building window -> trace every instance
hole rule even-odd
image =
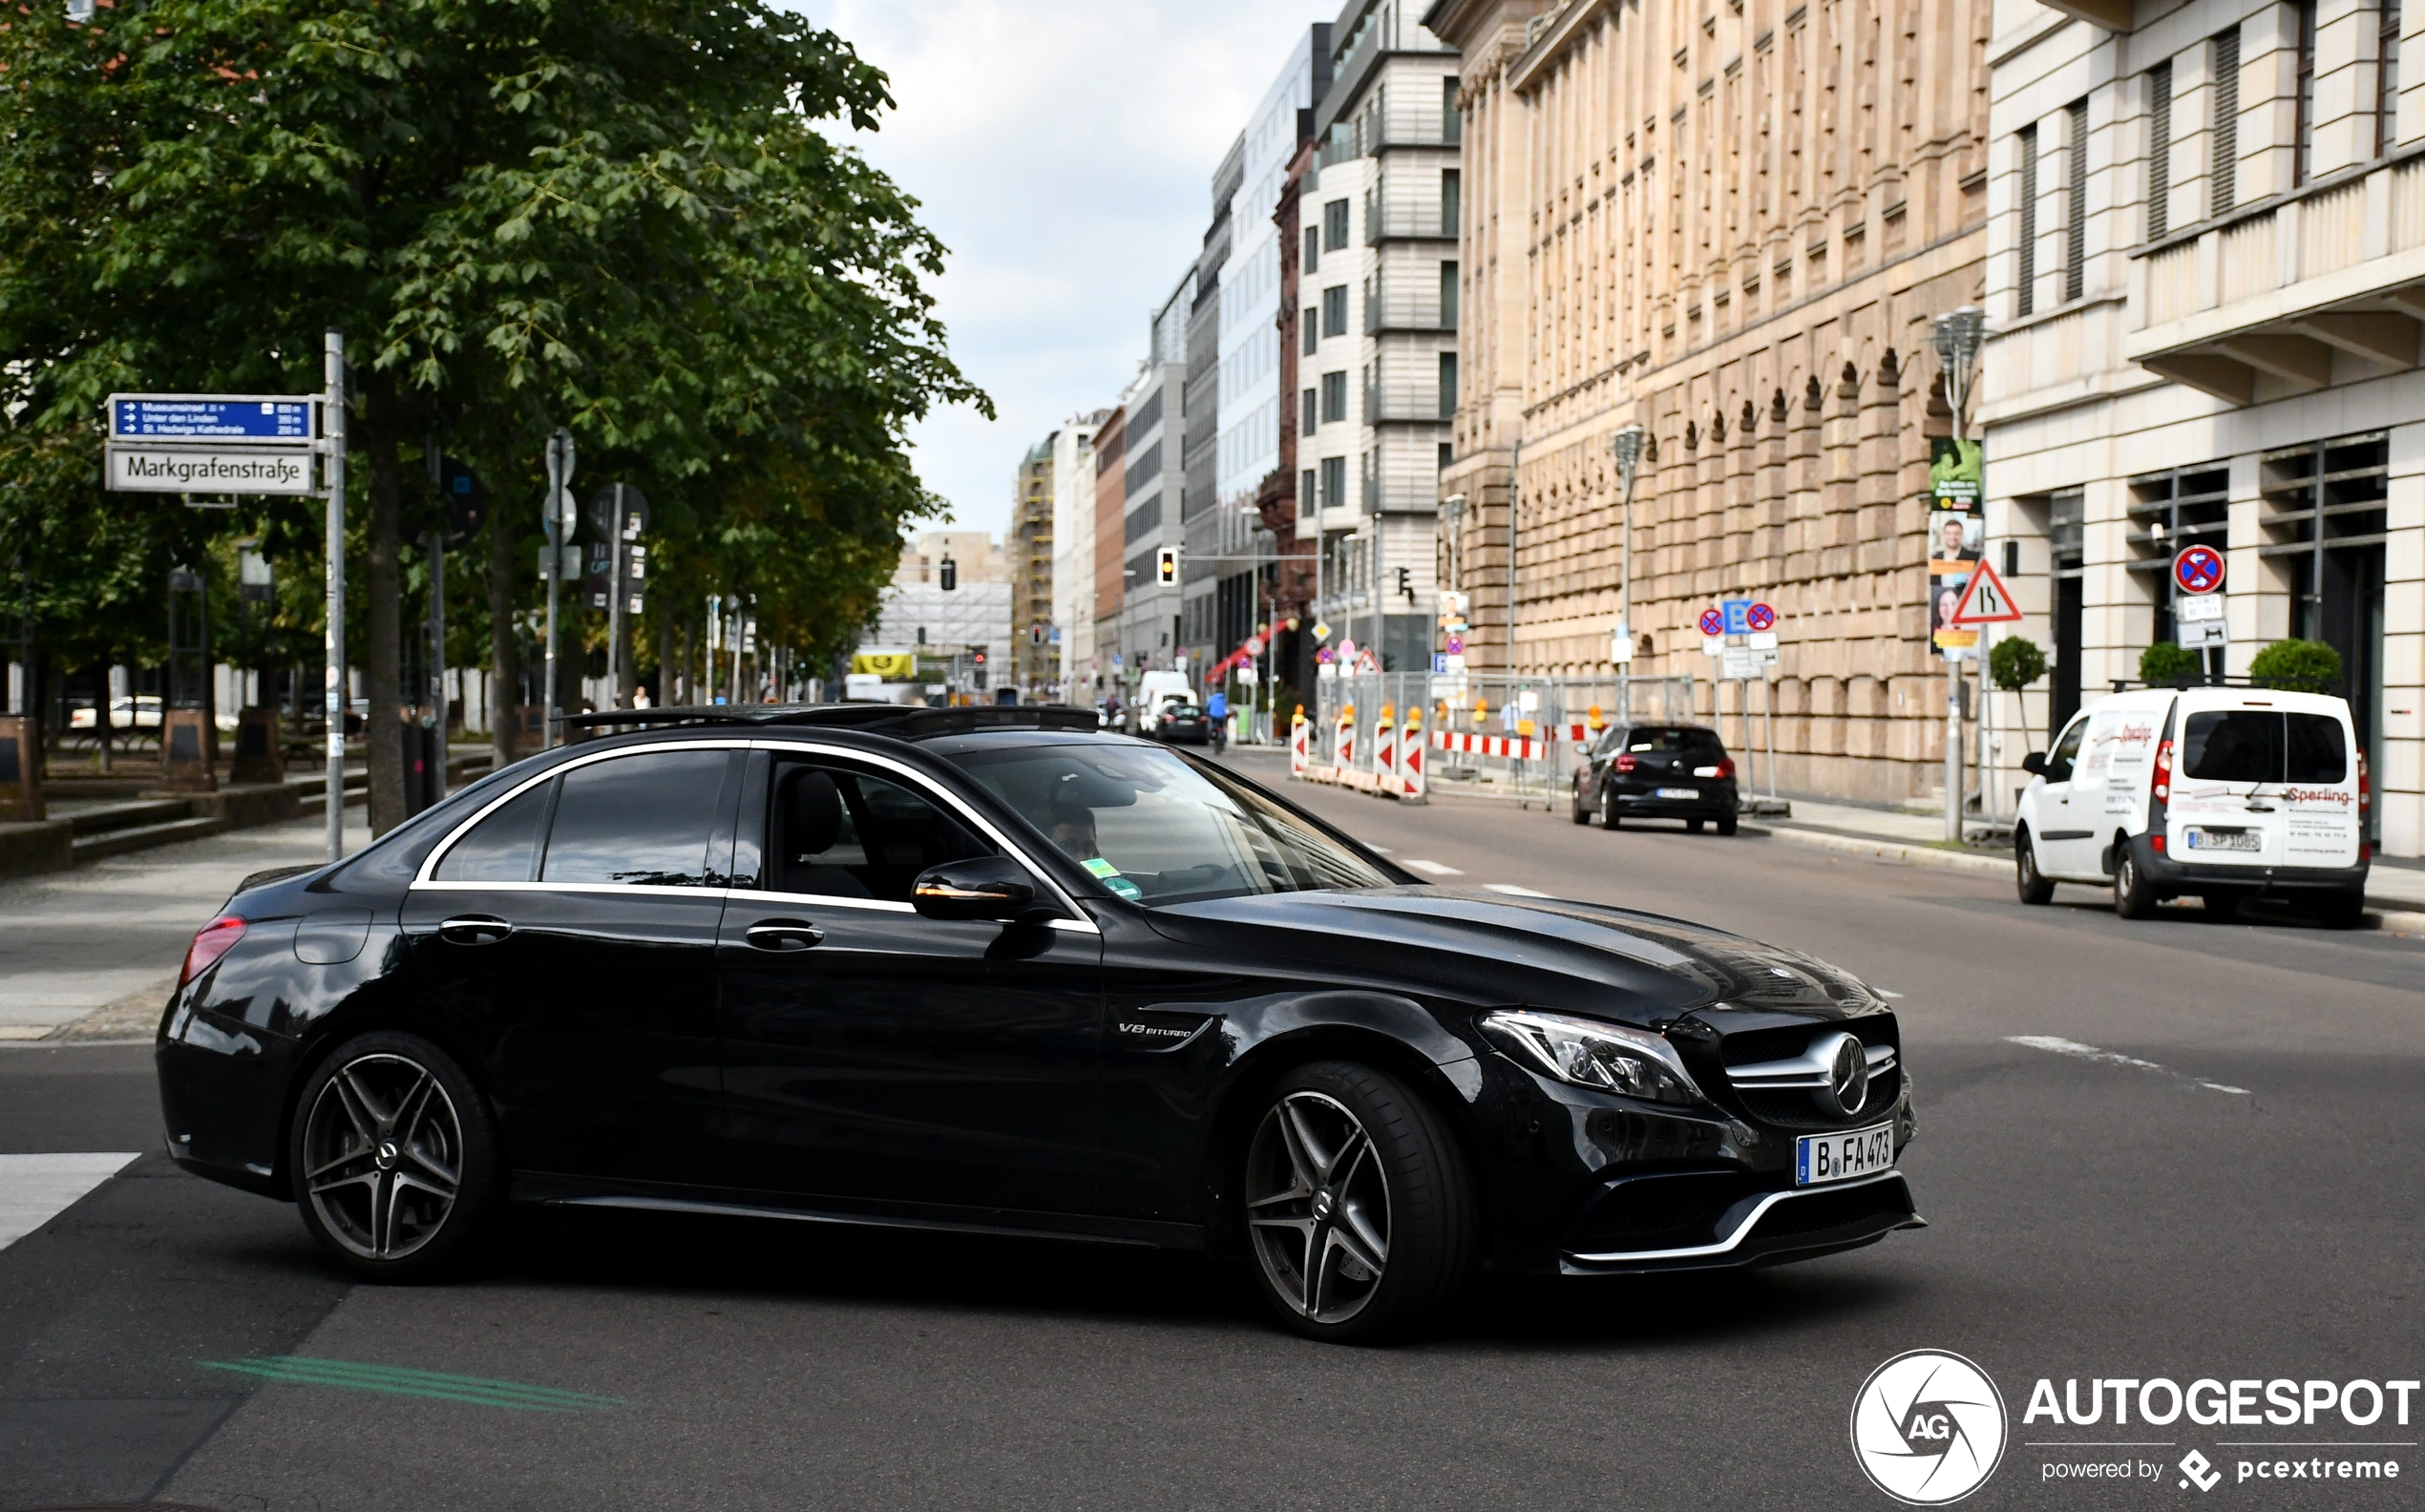
[[[1317,474],[1312,469],[1302,471],[1300,474],[1297,503],[1298,517],[1310,517],[1315,514],[1317,507]]]
[[[1321,378],[1320,423],[1345,422],[1348,418],[1348,375],[1344,370],[1324,373]]]
[[[1345,198],[1326,202],[1323,212],[1323,249],[1330,251],[1343,250],[1348,244],[1350,203]]]
[[[1321,508],[1327,510],[1341,507],[1345,504],[1345,459],[1341,457],[1327,457],[1320,460],[1318,495]]]
[[[2067,181],[2065,272],[2065,301],[2077,300],[2084,295],[2086,221],[2087,218],[2088,104],[2084,98],[2067,107]]]
[[[2295,154],[2293,167],[2294,184],[2304,184],[2311,175],[2314,111],[2316,0],[2300,0],[2298,7],[2297,66],[2295,97],[2296,111]]]
[[[1443,351],[1438,357],[1439,385],[1438,412],[1441,419],[1453,419],[1457,401],[1458,374],[1458,355],[1453,351]]]
[[[1437,468],[1444,472],[1453,460],[1453,448],[1450,443],[1443,442],[1438,444],[1437,454]]]
[[[1303,243],[1302,273],[1311,274],[1318,271],[1319,262],[1320,238],[1318,228],[1308,226],[1303,230]]]
[[[1456,329],[1460,319],[1459,292],[1460,263],[1454,261],[1444,261],[1440,266],[1440,325],[1444,329]]]
[[[1461,217],[1461,177],[1460,170],[1443,170],[1441,178],[1441,194],[1442,211],[1441,233],[1444,236],[1454,237],[1459,235]]]
[[[2147,230],[2149,240],[2161,239],[2168,233],[2169,176],[2171,144],[2172,68],[2169,59],[2149,72],[2150,128]]]
[[[1368,514],[1378,514],[1381,511],[1378,452],[1367,451],[1360,455],[1361,513]]]
[[[1455,75],[1444,76],[1442,94],[1443,124],[1442,141],[1445,146],[1460,146],[1462,139],[1462,117],[1458,100],[1459,80]]]
[[[1310,387],[1301,391],[1299,435],[1310,435],[1319,425],[1317,404],[1317,391]]]
[[[1334,337],[1347,335],[1348,318],[1348,291],[1346,285],[1340,284],[1323,288],[1321,296],[1321,328],[1323,336]]]
[[[2033,123],[2016,133],[2019,186],[2018,191],[2019,228],[2018,232],[2017,313],[2026,317],[2034,312],[2036,265],[2037,208],[2037,127]]]
[[[2385,0],[2380,12],[2376,113],[2376,156],[2386,156],[2398,141],[2398,64],[2401,14],[2397,0]]]
[[[2230,210],[2236,201],[2237,136],[2240,82],[2240,32],[2236,27],[2210,39],[2214,91],[2209,173],[2210,194],[2209,216],[2220,216]]]

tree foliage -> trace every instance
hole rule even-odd
[[[53,4],[23,8],[0,26],[0,406],[11,419],[0,431],[0,544],[60,536],[41,561],[46,625],[93,621],[123,574],[136,597],[166,557],[194,555],[212,529],[253,528],[309,551],[308,505],[264,504],[212,524],[159,499],[99,493],[99,404],[112,389],[310,392],[320,388],[322,331],[343,328],[357,368],[349,420],[356,493],[369,502],[373,592],[400,592],[397,535],[410,536],[420,449],[433,439],[490,480],[496,527],[537,538],[542,436],[563,424],[580,439],[583,486],[622,477],[651,494],[655,611],[687,607],[706,590],[755,595],[762,632],[816,650],[848,641],[892,568],[902,525],[938,508],[908,464],[904,428],[937,403],[987,403],[951,365],[927,288],[944,255],[908,198],[830,133],[873,127],[891,102],[883,75],[833,34],[761,0],[124,0],[76,26]]]
[[[2326,641],[2288,639],[2270,643],[2259,651],[2250,662],[2250,680],[2262,685],[2307,691],[2329,691],[2338,687],[2344,675],[2344,662],[2338,651]]]
[[[2046,658],[2035,642],[2024,637],[2013,636],[1996,640],[1989,655],[1989,668],[1992,681],[1996,687],[2007,692],[2017,693],[2044,677],[2048,669]]]
[[[2203,677],[2204,668],[2201,654],[2172,641],[2159,641],[2142,650],[2139,664],[2140,680],[2149,685],[2168,684]]]

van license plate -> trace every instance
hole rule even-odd
[[[1698,800],[1700,796],[1699,789],[1688,788],[1660,788],[1655,790],[1655,798],[1666,800]]]
[[[2187,831],[2186,838],[2189,850],[2258,852],[2262,850],[2262,835],[2249,831],[2226,831],[2193,828]]]
[[[1870,1176],[1891,1168],[1894,1164],[1893,1125],[1889,1122],[1854,1131],[1800,1137],[1796,1142],[1795,1186],[1809,1186]]]

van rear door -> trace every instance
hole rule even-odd
[[[2272,699],[2194,700],[2182,714],[2169,829],[2172,854],[2182,862],[2249,868],[2338,868],[2357,865],[2360,840],[2354,750],[2346,706],[2337,700],[2279,695]]]

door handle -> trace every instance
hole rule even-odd
[[[781,952],[805,950],[820,943],[826,934],[820,926],[805,920],[777,918],[761,921],[747,928],[745,938],[749,946],[763,950]]]
[[[501,941],[513,932],[509,921],[492,915],[461,915],[443,921],[438,927],[439,937],[449,943],[466,946],[487,945]]]

